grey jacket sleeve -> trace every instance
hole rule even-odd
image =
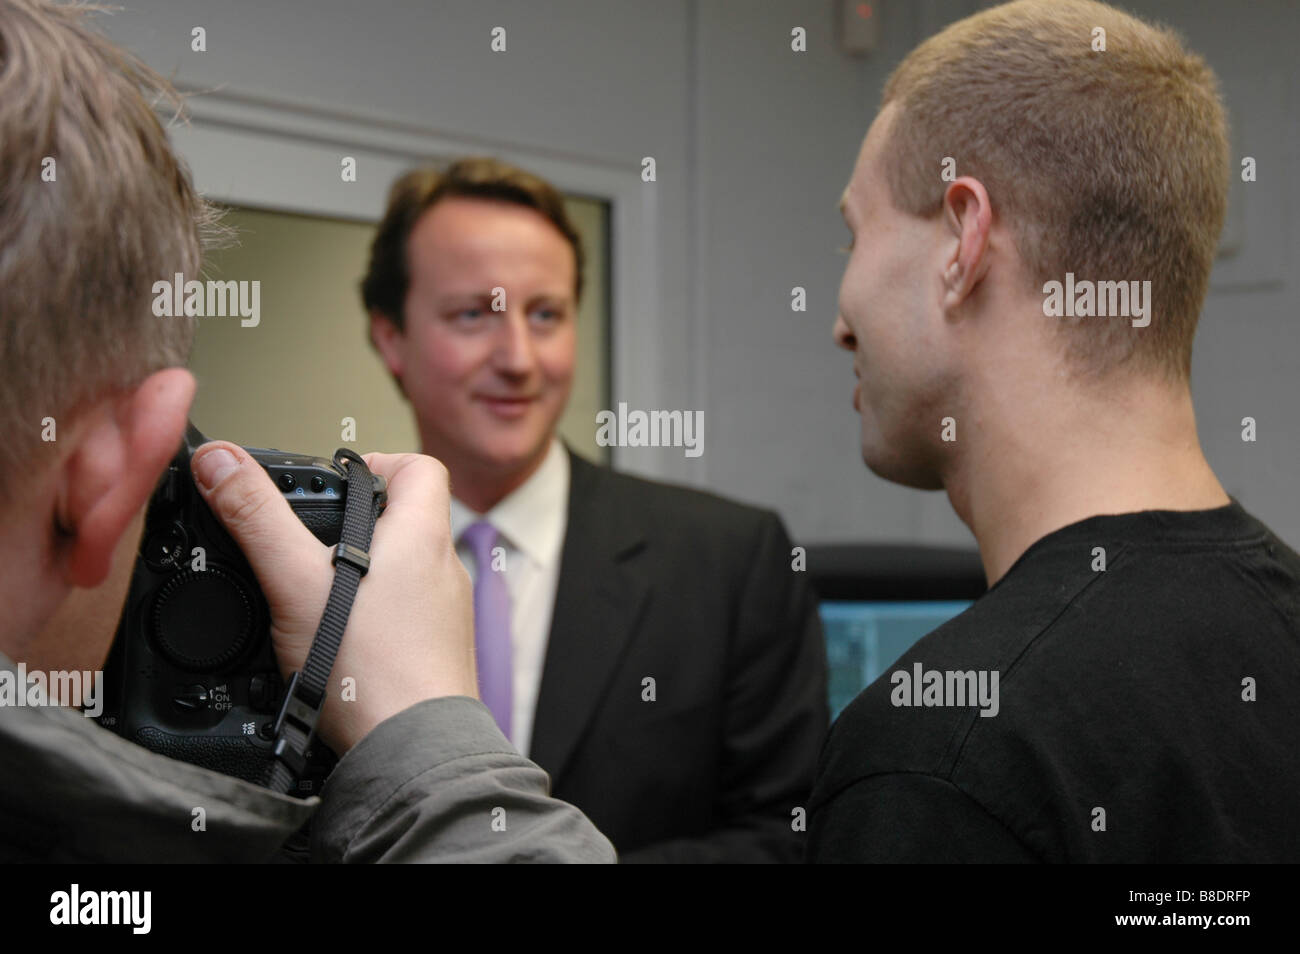
[[[501,733],[487,708],[479,701],[464,696],[426,700],[384,721],[342,758],[322,792],[322,804],[313,821],[311,860],[321,862],[613,862],[617,859],[611,843],[572,805],[549,797],[549,778],[538,766],[521,756]]]

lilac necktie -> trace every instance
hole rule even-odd
[[[498,532],[490,523],[480,521],[467,528],[461,537],[474,554],[476,569],[474,596],[476,651],[480,697],[492,713],[503,733],[509,738],[511,733],[512,697],[512,650],[510,628],[510,601],[504,574],[492,568],[492,551],[497,542]]]

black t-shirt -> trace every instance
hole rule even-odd
[[[1152,862],[1300,861],[1300,557],[1234,501],[1223,508],[1191,512],[1157,511],[1091,517],[1039,539],[990,590],[966,611],[926,636],[844,710],[826,739],[810,804],[808,858],[813,861],[1027,861]]]

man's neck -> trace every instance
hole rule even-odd
[[[542,466],[553,442],[549,438],[540,451],[523,466],[505,470],[485,465],[480,462],[455,456],[439,457],[438,453],[426,447],[422,452],[439,458],[448,469],[452,495],[463,504],[478,514],[485,514],[529,480]]]
[[[1053,403],[1004,397],[995,413],[986,414],[944,481],[952,506],[976,536],[989,585],[996,583],[1034,542],[1057,530],[1092,516],[1154,510],[1193,511],[1221,507],[1231,502],[1205,459],[1198,440],[1190,393],[1186,387],[1145,382],[1108,388],[1104,394]]]
[[[52,665],[65,645],[55,640],[52,658],[50,641],[40,638],[56,621],[72,588],[58,580],[55,554],[49,541],[53,524],[51,504],[42,509],[41,502],[27,501],[6,511],[2,520],[9,531],[0,538],[0,551],[9,570],[0,583],[0,605],[6,606],[5,617],[0,623],[0,651],[14,662],[25,661],[32,669],[87,668],[83,665]],[[41,515],[49,515],[46,521],[40,520]]]

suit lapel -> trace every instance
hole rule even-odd
[[[551,775],[555,787],[608,686],[608,682],[631,637],[651,587],[648,578],[639,570],[635,556],[644,546],[644,537],[620,511],[618,497],[605,471],[570,453],[571,474],[568,516],[552,620],[529,752],[531,758]]]

